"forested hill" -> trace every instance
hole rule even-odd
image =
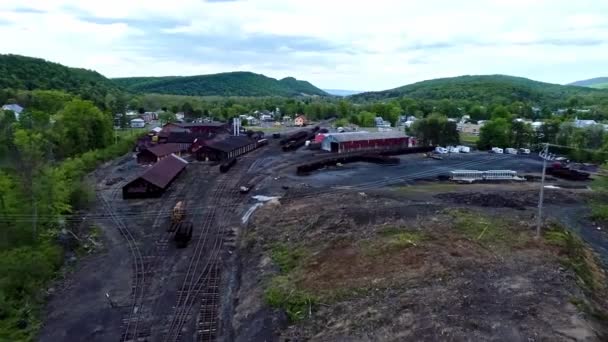
[[[98,100],[103,99],[108,93],[117,94],[121,92],[120,88],[110,80],[102,75],[94,71],[83,69],[67,67],[60,64],[47,61],[43,59],[7,54],[0,54],[0,89],[10,88],[20,90],[59,90],[74,94],[80,95],[84,98]]]
[[[120,78],[112,79],[116,84],[134,92],[203,96],[289,96],[312,95],[328,96],[329,94],[307,82],[290,77],[280,80],[249,72],[231,72],[217,74],[181,77],[176,76],[162,77],[140,77]]]
[[[596,77],[598,78],[594,78],[570,83],[570,85],[586,87],[599,88],[603,89],[604,88],[608,88],[608,77]]]
[[[406,96],[417,99],[442,100],[440,99],[467,100],[480,103],[506,103],[516,101],[551,106],[557,106],[573,97],[588,97],[608,99],[608,91],[574,86],[566,86],[535,81],[525,78],[502,75],[483,75],[479,76],[462,76],[450,78],[443,78],[424,81],[384,91],[370,92],[354,95],[349,98],[355,101],[381,100]]]

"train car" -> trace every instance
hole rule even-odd
[[[220,172],[225,173],[229,171],[229,169],[235,165],[237,160],[235,159],[237,158],[229,158],[220,165]]]
[[[177,248],[183,248],[187,247],[188,243],[192,239],[193,231],[193,224],[190,222],[182,222],[177,225],[177,227],[174,239]]]
[[[167,229],[168,232],[174,232],[177,228],[181,222],[183,222],[184,219],[186,215],[185,201],[180,201],[178,202],[177,202],[172,211],[171,216],[171,222]]]

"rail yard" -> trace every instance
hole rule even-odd
[[[606,301],[576,287],[576,275],[559,264],[559,249],[533,239],[532,225],[543,162],[538,155],[508,155],[473,152],[430,159],[426,154],[433,148],[416,147],[414,139],[395,133],[329,133],[322,124],[271,137],[251,131],[247,136],[234,136],[221,124],[170,125],[155,138],[170,146],[154,145],[107,164],[90,176],[97,189],[97,209],[83,216],[83,224],[102,231],[101,247],[68,276],[48,306],[49,313],[40,337],[41,341],[257,341],[280,340],[451,340],[474,336],[482,340],[494,335],[513,340],[535,339],[599,341],[607,329],[589,316],[581,316],[574,301],[606,307]],[[599,261],[593,272],[596,293],[606,293],[606,278],[600,263],[608,264],[608,240],[604,228],[586,219],[585,199],[589,192],[587,180],[562,179],[557,171],[547,178],[546,227],[566,226],[590,244]],[[449,178],[454,170],[512,170],[515,178],[471,183]],[[275,199],[262,205],[251,197],[263,195]],[[275,301],[271,294],[291,291],[287,297]],[[183,135],[185,129],[196,138],[186,145]],[[501,214],[509,224],[494,225]],[[292,295],[308,299],[294,305]],[[454,317],[469,312],[469,322]],[[573,223],[572,212],[580,213],[581,219]],[[319,133],[327,140],[314,145]],[[524,316],[531,320],[521,328]]]

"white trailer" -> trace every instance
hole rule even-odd
[[[517,149],[513,148],[506,148],[505,152],[508,154],[518,154],[518,153]]]
[[[504,152],[502,148],[494,147],[492,147],[491,152],[494,153],[499,154],[503,154]]]

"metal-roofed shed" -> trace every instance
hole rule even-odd
[[[163,193],[177,177],[186,167],[188,162],[180,157],[173,154],[171,154],[155,164],[135,179],[130,182],[123,187],[123,198],[141,198],[160,197]]]
[[[167,143],[165,144],[159,144],[144,150],[143,150],[137,154],[137,159],[138,163],[143,164],[150,164],[155,163],[172,154],[179,154],[182,150],[180,144]]]
[[[322,149],[331,152],[340,153],[358,151],[371,151],[397,149],[409,147],[411,138],[400,132],[379,132],[375,133],[365,132],[349,132],[345,133],[339,133],[327,134],[322,143]]]
[[[191,150],[196,154],[197,159],[202,160],[221,161],[230,158],[236,157],[255,149],[257,146],[257,141],[246,136],[221,136],[216,139],[201,141],[199,145],[195,144]]]

